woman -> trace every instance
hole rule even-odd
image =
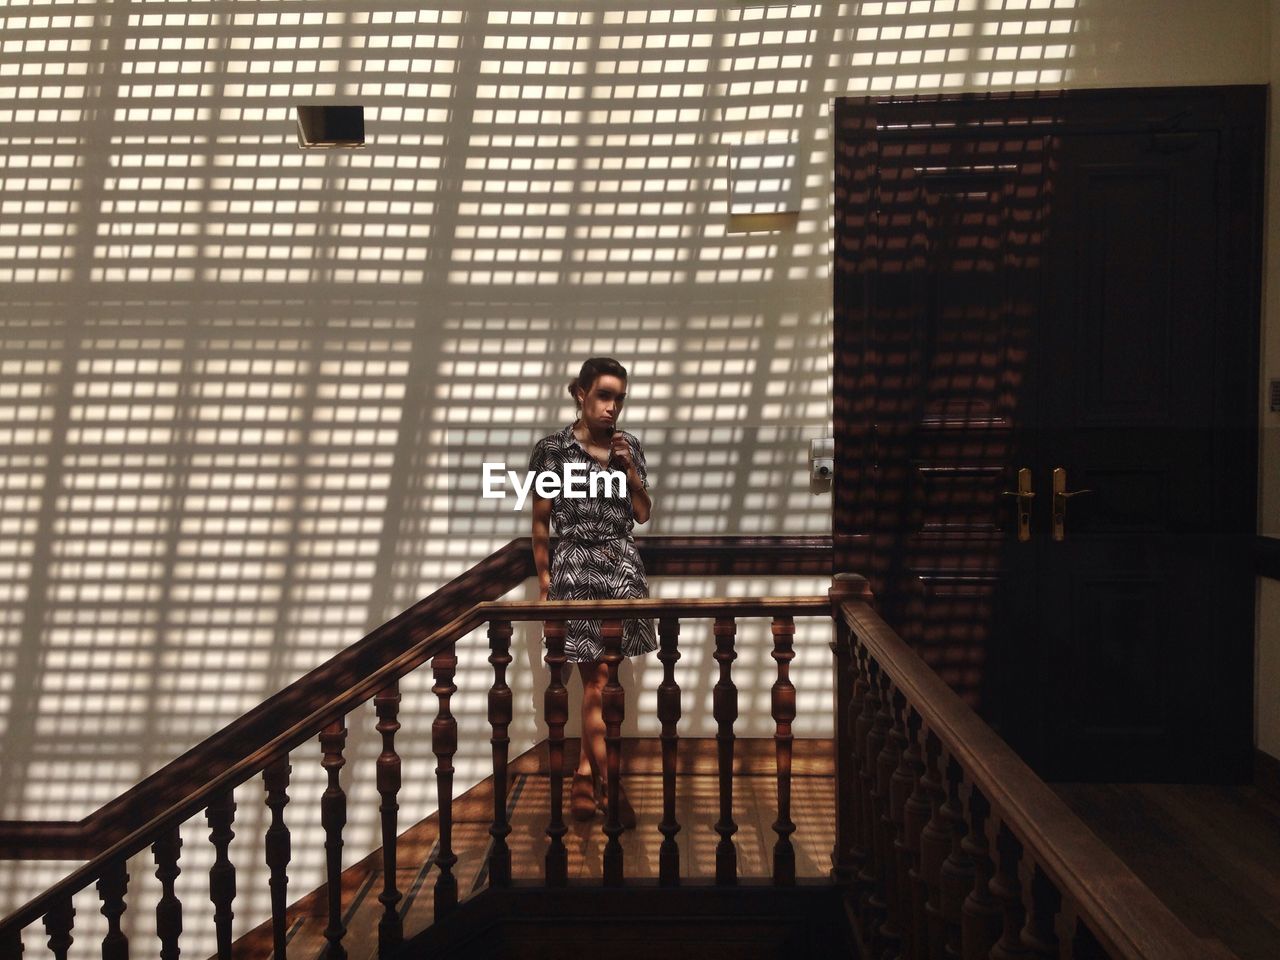
[[[588,358],[568,388],[578,406],[578,417],[571,425],[538,441],[531,456],[529,470],[560,472],[564,463],[586,463],[588,492],[592,472],[616,469],[626,473],[626,491],[601,496],[543,498],[533,492],[533,551],[542,600],[648,598],[645,571],[631,532],[635,522],[646,523],[651,512],[644,455],[637,437],[615,428],[626,396],[627,370],[613,358]],[[602,694],[608,675],[599,620],[570,620],[566,622],[566,654],[568,662],[576,663],[583,683],[582,714],[582,747],[570,794],[572,815],[579,820],[591,819],[607,800],[605,728],[602,715]],[[622,654],[629,658],[658,649],[652,620],[623,620]],[[619,782],[618,815],[623,827],[635,827],[635,813]],[[548,570],[550,523],[553,519],[560,540]]]

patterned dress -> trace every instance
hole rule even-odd
[[[629,493],[621,495],[574,498],[558,495],[552,501],[551,522],[558,539],[552,559],[548,599],[629,599],[649,597],[645,571],[631,532],[635,524]],[[589,492],[592,474],[605,472],[598,461],[578,442],[571,425],[536,442],[527,469],[536,472],[547,470],[560,474],[564,463],[586,463],[586,488]],[[604,653],[600,620],[567,620],[566,625],[566,654],[568,662],[601,661]],[[629,658],[656,650],[658,644],[652,619],[628,619],[623,621],[622,653]],[[628,432],[618,431],[627,440],[636,469],[646,490],[648,486],[645,460],[639,440]]]

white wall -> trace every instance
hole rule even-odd
[[[0,817],[79,818],[501,545],[529,522],[457,492],[467,464],[498,457],[523,467],[531,440],[572,419],[563,383],[586,355],[616,355],[632,370],[626,424],[645,440],[654,487],[655,517],[640,534],[830,532],[829,498],[810,494],[804,477],[808,439],[830,434],[830,99],[865,92],[1265,82],[1273,73],[1265,2],[916,1],[908,3],[744,5],[536,3],[305,7],[275,3],[142,7],[113,20],[98,7],[4,8],[0,117],[7,132],[0,231],[0,436],[5,488],[0,553],[10,587],[0,597],[3,745]],[[796,141],[803,212],[795,231],[750,235],[726,233],[728,145],[762,137]],[[486,775],[484,638],[461,644],[459,791]],[[433,810],[429,676],[405,683],[406,825]],[[357,152],[299,151],[290,117],[297,102],[364,103],[370,145]],[[293,892],[310,891],[320,880],[318,749],[295,754]],[[264,917],[260,786],[239,790],[237,930]],[[827,627],[816,623],[797,634],[802,736],[830,733]],[[349,748],[352,858],[375,844],[372,717],[366,709]],[[742,632],[743,736],[769,733],[763,632]],[[687,628],[685,733],[710,733],[708,645]],[[824,592],[825,581],[653,582],[657,596]],[[62,874],[64,864],[0,865],[0,911],[15,906]],[[206,826],[188,824],[183,879],[190,904],[205,902]],[[518,703],[538,709],[539,652],[526,635],[510,672]],[[100,918],[92,889],[78,899],[78,950],[90,951]],[[629,733],[655,732],[651,698],[628,701]],[[624,677],[632,690],[652,690],[660,670],[652,657]],[[153,920],[141,897],[125,916],[139,944]],[[189,913],[187,950],[211,950],[200,916]],[[525,713],[512,750],[535,742],[534,715]],[[1277,322],[1269,322],[1268,364],[1280,364]],[[1272,490],[1265,516],[1280,531],[1280,507]],[[130,870],[136,884],[153,872],[144,856]],[[1275,744],[1280,724],[1273,716],[1259,741]]]

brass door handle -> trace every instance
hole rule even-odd
[[[1061,541],[1065,539],[1065,522],[1066,504],[1068,499],[1081,494],[1095,492],[1089,488],[1072,491],[1066,491],[1066,470],[1061,467],[1055,467],[1052,475],[1053,493],[1053,529],[1052,538],[1056,541]]]
[[[1035,495],[1031,488],[1031,470],[1025,467],[1018,471],[1017,479],[1018,491],[1003,490],[1000,495],[1017,497],[1018,531],[1018,541],[1030,541],[1030,520],[1031,508],[1030,501]]]

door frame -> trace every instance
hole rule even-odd
[[[834,112],[835,217],[833,253],[833,423],[837,464],[833,488],[833,570],[866,573],[872,580],[876,498],[874,408],[881,381],[867,333],[868,284],[874,274],[859,257],[876,232],[872,204],[876,139],[892,138],[896,125],[930,123],[943,119],[953,126],[933,131],[935,137],[967,136],[979,122],[985,131],[1034,125],[1044,133],[1068,133],[1120,128],[1149,133],[1154,139],[1199,130],[1216,130],[1221,138],[1220,159],[1225,196],[1217,198],[1223,216],[1214,245],[1221,282],[1215,307],[1216,340],[1213,359],[1213,477],[1243,474],[1251,479],[1243,496],[1216,483],[1206,506],[1214,516],[1214,560],[1203,581],[1216,615],[1214,634],[1203,647],[1217,661],[1219,684],[1206,690],[1229,733],[1225,779],[1241,783],[1252,779],[1256,624],[1255,547],[1258,521],[1259,366],[1261,354],[1265,160],[1268,88],[1264,85],[1151,87],[847,98],[836,98]]]

